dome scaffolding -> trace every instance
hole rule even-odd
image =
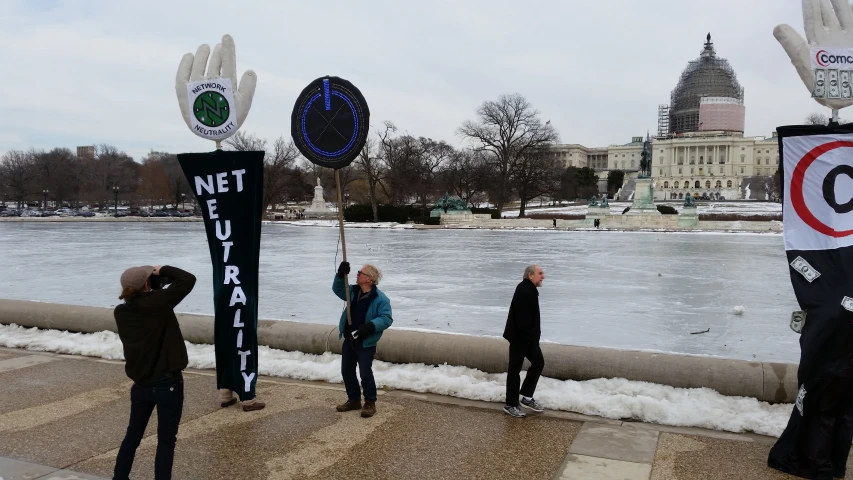
[[[717,57],[709,33],[699,58],[689,62],[687,67],[682,73],[677,85],[671,93],[671,102],[669,106],[667,128],[669,134],[678,134],[688,132],[695,132],[699,130],[699,114],[701,99],[705,97],[719,97],[737,99],[742,103],[744,98],[744,90],[739,83],[733,70],[726,59]]]

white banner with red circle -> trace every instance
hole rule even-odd
[[[836,134],[832,135],[812,135],[787,137],[783,138],[784,201],[783,209],[785,250],[819,250],[836,249],[853,245],[853,134]]]

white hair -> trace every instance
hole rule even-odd
[[[371,264],[365,264],[362,268],[362,273],[365,274],[371,278],[371,282],[375,285],[378,285],[382,277],[382,272],[375,266]]]
[[[537,264],[531,264],[533,265],[529,265],[525,268],[523,276],[523,280],[525,279],[529,279],[530,275],[534,274],[536,272],[536,268],[542,268]]]

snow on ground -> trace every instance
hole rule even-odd
[[[697,202],[697,214],[730,214],[747,216],[754,215],[764,215],[768,216],[781,215],[782,211],[782,204],[769,202]],[[555,207],[544,207],[540,208],[535,206],[526,208],[526,214],[542,213],[557,214],[585,215],[589,211],[586,204],[580,205],[570,205]],[[631,202],[610,202],[611,214],[621,214],[624,209],[631,206]],[[508,217],[518,217],[519,210],[505,210],[502,215]],[[681,207],[681,202],[665,202],[657,201],[658,204],[664,204],[672,206],[679,211]]]
[[[405,229],[414,228],[413,224],[401,224],[394,222],[345,222],[346,228],[373,228],[396,229]],[[330,220],[314,219],[316,220],[270,221],[264,221],[265,224],[276,224],[298,226],[315,226],[332,227],[339,228],[338,220]]]
[[[584,381],[562,381],[543,377],[538,385],[536,398],[547,408],[615,419],[632,419],[665,425],[708,428],[733,432],[749,431],[778,437],[785,427],[792,407],[788,404],[771,405],[749,397],[728,397],[706,388],[685,389],[615,378]],[[398,364],[376,361],[373,365],[377,386],[420,392],[426,392],[482,401],[504,402],[506,374],[490,374],[470,368],[446,365]],[[91,356],[114,360],[123,360],[123,350],[117,334],[107,331],[88,334],[0,325],[0,346],[38,351]],[[340,356],[330,353],[316,355],[284,351],[261,346],[259,350],[260,375],[341,383]],[[215,369],[214,346],[186,342],[190,368]]]

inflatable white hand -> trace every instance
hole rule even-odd
[[[853,36],[853,11],[847,0],[802,0],[805,40],[789,25],[779,25],[774,28],[774,35],[789,56],[801,79],[817,102],[832,109],[840,109],[853,104]]]
[[[188,53],[183,56],[177,71],[175,87],[179,105],[184,120],[193,133],[203,138],[220,141],[235,134],[246,118],[251,106],[258,78],[253,70],[248,70],[242,75],[238,89],[236,78],[236,52],[233,38],[227,34],[222,37],[222,43],[216,45],[211,56],[209,46],[205,44],[200,46],[195,55]],[[211,60],[208,66],[208,56]]]

